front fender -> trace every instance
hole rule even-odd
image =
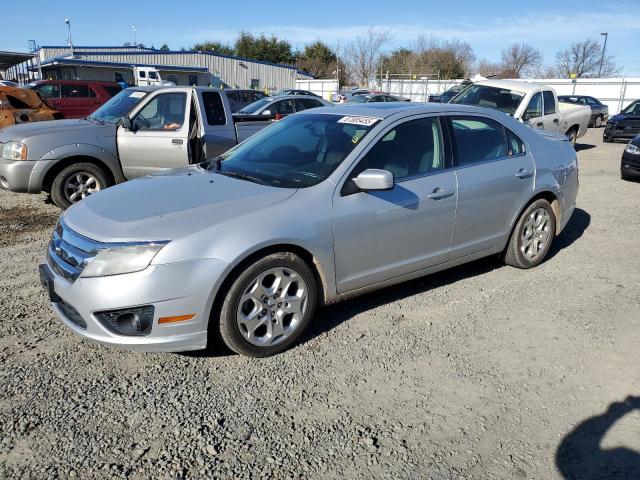
[[[52,168],[60,162],[68,158],[81,156],[95,159],[103,163],[110,171],[117,184],[126,181],[118,157],[109,151],[96,145],[77,143],[57,147],[48,151],[37,161],[30,178],[29,187],[30,191],[40,191],[47,173]]]

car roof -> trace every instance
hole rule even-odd
[[[79,84],[104,85],[111,86],[115,85],[119,85],[118,83],[109,81],[85,80],[57,80],[40,80],[31,82],[32,85],[49,84],[53,83],[60,84],[76,85]]]
[[[551,90],[551,87],[541,84],[531,82],[527,82],[514,80],[497,80],[483,80],[475,83],[476,85],[480,85],[493,87],[500,88],[506,88],[512,90],[519,91],[525,93],[534,91],[540,89],[544,89]]]
[[[406,102],[399,101],[399,102],[372,103],[344,104],[339,104],[333,107],[320,107],[312,110],[312,113],[327,113],[341,115],[366,116],[384,119],[403,112],[408,112],[412,114],[453,112],[466,113],[477,113],[493,115],[499,114],[509,116],[496,110],[474,106],[453,104]]]

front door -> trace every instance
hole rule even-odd
[[[190,103],[187,94],[183,92],[167,92],[158,94],[150,98],[147,102],[132,118],[132,130],[127,130],[120,126],[117,135],[119,156],[125,177],[130,179],[164,170],[189,165],[189,115]]]
[[[450,120],[454,137],[454,143],[456,151],[456,171],[458,186],[458,202],[451,254],[452,259],[496,248],[505,244],[510,232],[511,226],[521,207],[531,198],[534,187],[535,165],[522,140],[514,133],[495,120],[480,116],[451,116]]]
[[[343,293],[416,271],[448,260],[455,213],[457,188],[455,174],[449,165],[449,154],[443,149],[442,132],[438,117],[421,117],[393,125],[378,137],[377,141],[358,163],[348,178],[353,178],[366,169],[383,169],[394,173],[395,185],[391,191],[356,191],[346,188],[349,182],[336,192],[333,203],[335,262],[338,293]]]

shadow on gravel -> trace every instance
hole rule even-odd
[[[485,274],[493,270],[505,266],[497,256],[492,256],[447,270],[389,287],[348,300],[324,307],[317,310],[313,321],[300,343],[305,343],[319,335],[334,328],[358,314],[395,301],[448,285],[467,278]]]
[[[576,143],[574,146],[576,152],[585,151],[583,150],[588,150],[592,149],[596,147],[596,145],[588,144],[584,144]]]
[[[591,221],[591,217],[589,213],[579,208],[576,207],[571,218],[560,235],[553,242],[545,261],[547,261],[554,257],[558,252],[572,244],[582,236],[589,226]]]
[[[629,396],[622,402],[613,402],[602,415],[592,417],[582,422],[572,431],[564,437],[557,450],[555,459],[557,468],[566,480],[607,480],[640,479],[640,452],[624,447],[609,449],[601,449],[600,444],[606,433],[618,420],[635,410],[640,410],[640,397]]]

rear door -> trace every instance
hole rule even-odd
[[[163,170],[189,165],[188,143],[189,137],[189,116],[191,105],[190,99],[186,92],[162,92],[153,96],[131,116],[133,130],[127,130],[120,126],[117,132],[118,152],[125,177],[129,179],[158,172]]]
[[[513,132],[494,119],[479,115],[450,115],[448,119],[453,138],[458,188],[458,201],[451,253],[452,259],[504,246],[510,233],[512,223],[522,207],[531,197],[534,188],[535,166],[532,156],[527,152],[523,141]]]

